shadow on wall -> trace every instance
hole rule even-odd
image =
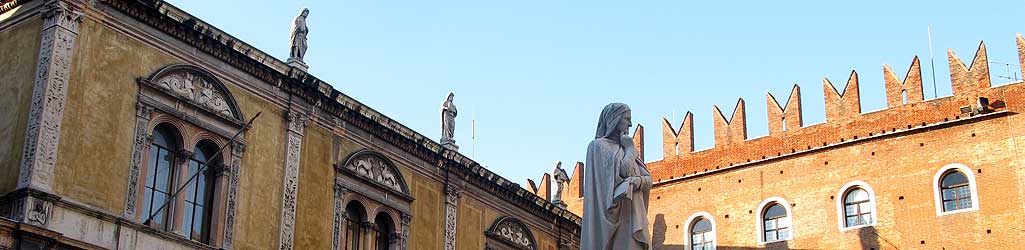
[[[654,224],[653,222],[652,237],[652,250],[685,250],[685,247],[682,245],[665,245],[667,226],[665,221],[664,214],[656,214]]]

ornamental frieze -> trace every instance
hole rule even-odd
[[[398,170],[391,162],[378,153],[371,151],[360,151],[350,156],[341,166],[353,174],[364,179],[381,185],[391,190],[401,194],[408,194],[405,182]]]

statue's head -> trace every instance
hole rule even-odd
[[[562,165],[561,161],[558,161],[558,160],[554,162],[555,169],[557,169],[561,168],[561,163]]]
[[[307,17],[309,13],[309,9],[307,8],[302,8],[301,12],[301,16],[306,17]]]
[[[601,138],[605,137],[610,138],[616,138],[619,136],[626,135],[632,125],[630,108],[626,104],[620,103],[612,103],[605,106],[599,118],[599,123],[595,138]]]
[[[454,93],[453,92],[449,92],[446,99],[448,101],[452,101],[454,97]]]

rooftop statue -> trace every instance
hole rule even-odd
[[[445,100],[441,105],[440,109],[441,113],[441,130],[442,136],[440,141],[443,146],[452,149],[459,149],[455,144],[454,136],[455,124],[455,118],[457,115],[457,109],[453,102],[454,94],[450,91]]]
[[[308,47],[307,42],[307,35],[309,30],[306,24],[306,19],[309,15],[309,11],[307,8],[303,8],[300,14],[295,18],[291,27],[290,44],[291,44],[290,51],[290,56],[288,60],[288,64],[301,68],[306,69],[307,67],[303,60]]]

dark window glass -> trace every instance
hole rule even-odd
[[[771,203],[763,214],[763,238],[765,242],[781,241],[790,239],[790,220],[783,205],[776,203]]]
[[[202,242],[208,242],[209,235],[210,219],[212,192],[211,184],[213,183],[213,178],[210,164],[215,164],[214,160],[210,159],[218,148],[211,142],[207,141],[202,141],[193,149],[193,157],[189,160],[187,176],[192,180],[186,184],[187,188],[185,191],[185,206],[183,212],[182,230],[186,238]]]
[[[963,209],[967,209],[972,207],[972,200],[969,183],[967,177],[959,171],[951,171],[942,176],[941,187],[940,186],[943,205],[943,211],[951,211]]]
[[[388,250],[391,242],[392,241],[391,236],[393,222],[390,217],[386,213],[381,213],[376,217],[375,222],[375,226],[374,230],[376,235],[375,239],[376,241],[376,250]]]
[[[691,249],[696,250],[709,250],[714,249],[715,245],[714,244],[715,236],[712,230],[712,226],[710,221],[702,217],[695,221],[691,227],[690,238],[691,236]]]
[[[848,227],[871,224],[873,220],[873,216],[871,212],[871,206],[869,193],[860,187],[849,190],[844,197],[844,206],[845,226]]]
[[[153,132],[153,141],[150,147],[146,169],[145,184],[141,216],[143,220],[150,218],[149,225],[158,228],[166,230],[168,213],[172,204],[168,204],[163,208],[165,202],[169,200],[172,191],[170,184],[173,179],[175,157],[172,151],[177,148],[178,143],[175,138],[176,133],[168,125],[159,125]]]
[[[353,250],[360,250],[366,247],[365,242],[363,245],[362,239],[366,234],[366,230],[363,226],[365,210],[358,202],[353,201],[348,204],[346,208],[346,219],[344,237],[345,243],[342,249]]]

